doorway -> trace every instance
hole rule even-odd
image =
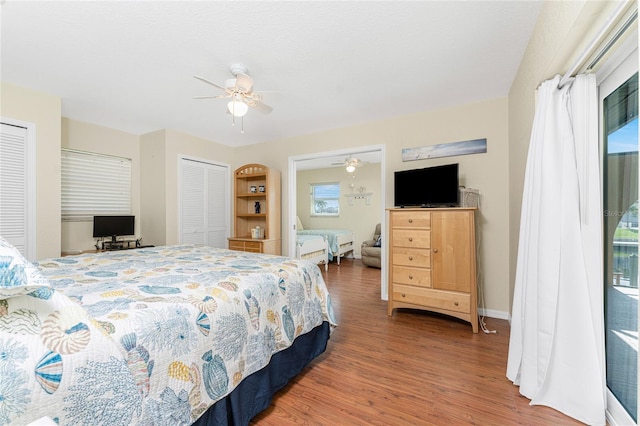
[[[638,221],[638,59],[637,35],[635,48],[607,75],[599,79],[602,139],[603,173],[604,284],[605,350],[607,389],[607,411],[613,424],[637,424],[638,416]]]
[[[375,192],[380,198],[380,207],[377,214],[378,220],[382,227],[382,236],[386,235],[385,230],[385,207],[386,203],[385,196],[385,145],[374,145],[326,152],[315,153],[289,157],[289,186],[288,190],[289,208],[287,213],[289,226],[287,230],[288,240],[288,250],[290,254],[296,252],[296,223],[298,199],[297,193],[298,189],[297,175],[298,171],[310,166],[317,168],[335,167],[335,159],[343,160],[348,157],[366,157],[376,158],[380,166],[380,183],[379,188],[367,188],[367,192]],[[381,258],[381,298],[387,301],[386,253],[383,248]],[[357,242],[361,241],[369,234],[357,236]],[[347,206],[346,194],[341,194],[342,200]],[[373,234],[373,227],[369,232]]]

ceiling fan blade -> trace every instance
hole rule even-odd
[[[251,107],[262,113],[267,114],[271,113],[273,109],[273,108],[259,101],[249,101],[248,104]]]
[[[252,91],[253,83],[253,79],[249,76],[245,74],[240,73],[236,75],[236,85],[235,85],[237,90],[244,93],[248,93]]]
[[[230,97],[230,95],[217,95],[215,96],[198,96],[192,98],[194,99],[217,99]]]
[[[215,83],[214,83],[207,79],[206,78],[195,75],[193,77],[201,81],[211,85],[221,90],[225,91],[227,90],[223,87]]]

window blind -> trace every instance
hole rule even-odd
[[[61,212],[63,220],[88,220],[94,215],[110,215],[131,214],[131,159],[79,151],[63,149],[61,155],[62,162],[61,167],[62,176],[61,181],[62,189]]]

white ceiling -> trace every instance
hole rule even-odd
[[[507,95],[541,8],[542,1],[304,1],[296,2],[156,1],[46,2],[1,0],[1,80],[61,97],[63,116],[138,134],[169,128],[231,146],[252,144]],[[231,76],[229,65],[242,62],[255,81],[254,90],[276,92],[264,94],[264,102],[275,109],[269,116],[251,110],[244,119],[244,135],[225,112],[225,99],[193,100],[194,96],[218,94],[217,89],[193,78],[194,73],[222,85]]]

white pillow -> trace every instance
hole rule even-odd
[[[18,249],[13,246],[0,236],[0,299],[4,299],[15,296],[25,295],[43,287],[50,287],[48,280],[42,276],[39,270],[32,264],[22,256]]]
[[[304,230],[302,223],[300,220],[298,216],[296,216],[297,221],[296,228],[298,230]]]

